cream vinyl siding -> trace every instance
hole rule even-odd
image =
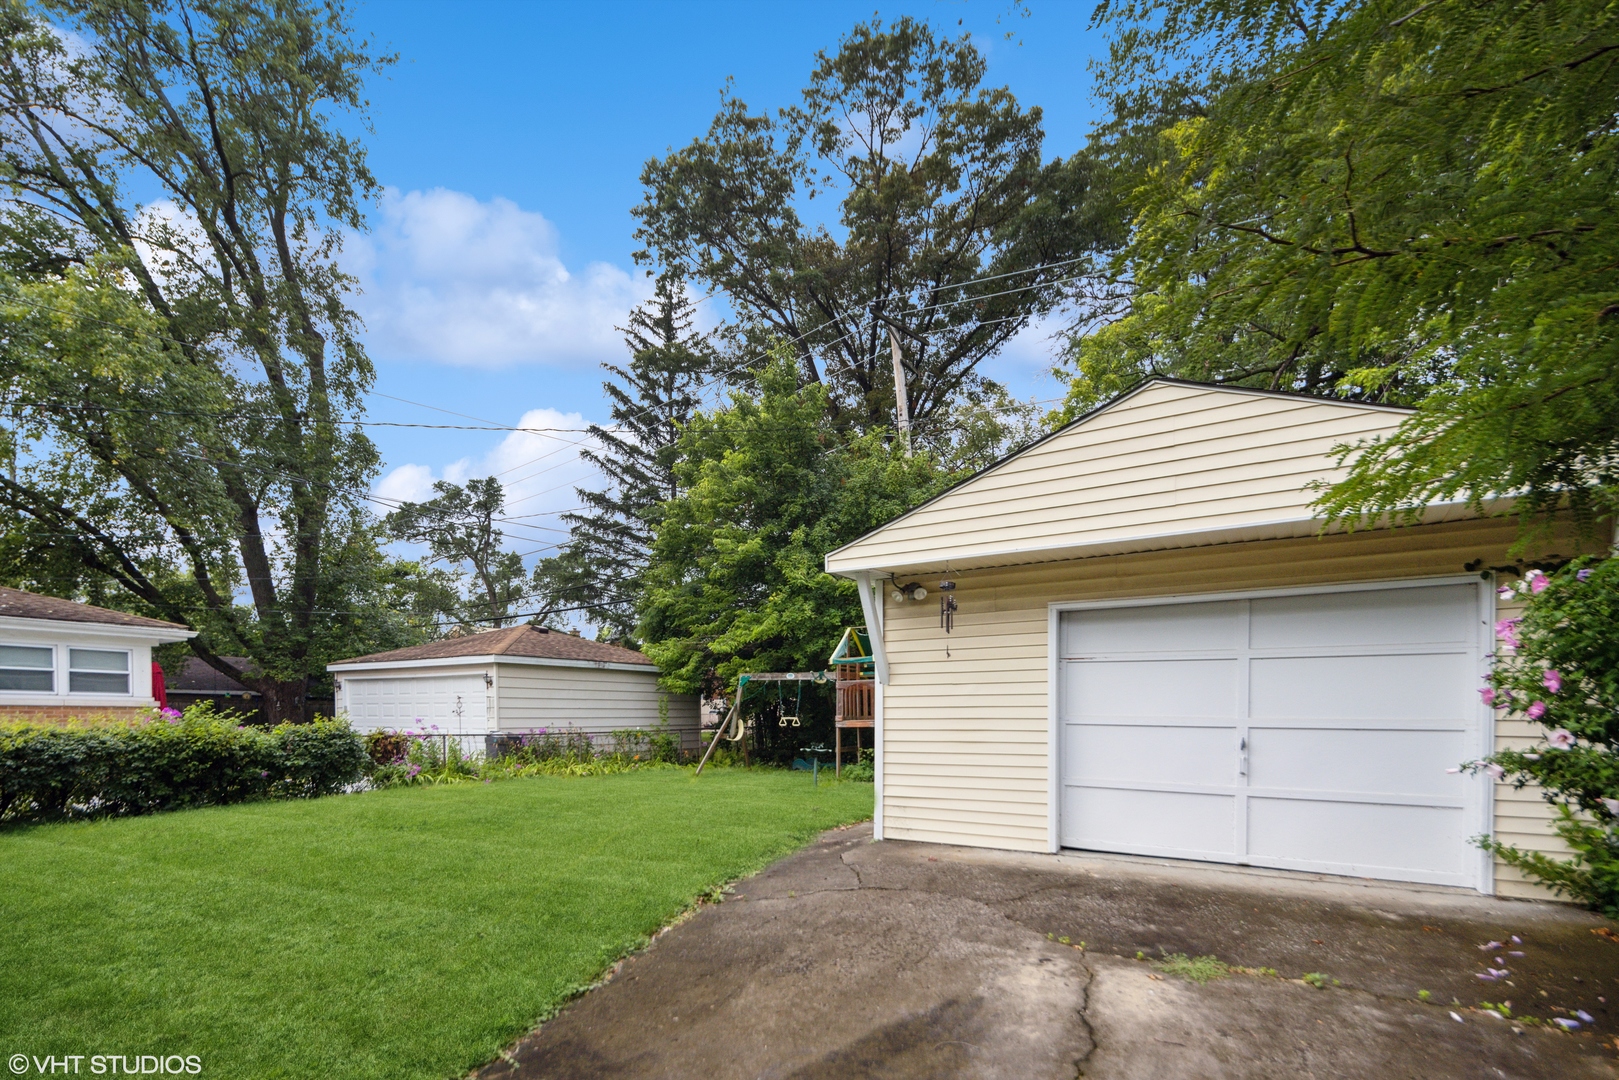
[[[949,563],[956,567],[1020,561],[1011,554],[1126,543],[1135,548],[1176,545],[1140,541],[1198,532],[1297,524],[1275,535],[1313,534],[1311,482],[1341,476],[1332,458],[1332,447],[1392,432],[1407,415],[1405,411],[1155,382],[826,557],[830,573]]]
[[[1050,733],[1048,603],[1133,598],[1458,575],[1467,563],[1504,564],[1517,530],[1513,520],[1490,519],[1320,537],[1227,544],[953,573],[959,609],[952,635],[942,633],[934,599],[895,604],[884,589],[884,623],[891,681],[884,691],[883,830],[886,838],[1045,851],[1050,838]],[[1522,846],[1557,851],[1546,825],[1550,812],[1534,793],[1496,785],[1495,821],[1498,835]],[[1505,866],[1497,866],[1497,891],[1505,895],[1547,896]],[[1527,725],[1501,723],[1497,732],[1502,741],[1527,738]],[[1559,534],[1546,549],[1568,555],[1577,550],[1572,536]]]
[[[689,749],[698,747],[698,705],[694,696],[666,694],[658,688],[655,668],[642,672],[597,668],[495,663],[497,725],[501,730],[572,729],[598,736],[621,729],[656,729],[660,722],[660,698],[668,697],[669,726],[681,734],[682,745]]]

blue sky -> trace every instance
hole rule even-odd
[[[400,61],[369,88],[375,134],[367,139],[373,172],[387,189],[368,236],[352,244],[346,258],[366,287],[360,301],[379,392],[502,423],[563,428],[606,418],[599,364],[625,355],[614,327],[648,286],[631,258],[641,164],[705,131],[727,78],[750,107],[772,109],[795,102],[818,49],[829,49],[857,21],[910,14],[951,32],[971,31],[989,59],[989,81],[1044,109],[1048,156],[1063,156],[1081,145],[1094,113],[1086,66],[1101,40],[1087,25],[1093,4],[1031,0],[1026,18],[1004,0],[876,5],[870,3],[538,3],[370,0],[357,8],[357,27]],[[589,476],[575,460],[570,436],[373,428],[386,462],[378,493],[396,498],[421,497],[432,479],[504,474],[515,514],[534,513],[533,549],[557,537],[548,515],[572,506],[571,486]],[[1046,335],[1029,333],[989,370],[1022,397],[1054,397]],[[372,420],[456,423],[455,418],[378,396],[370,404]]]

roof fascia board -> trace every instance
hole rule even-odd
[[[1381,531],[1404,526],[1386,525],[1329,528],[1327,520],[1314,516],[1268,520],[1214,528],[1117,537],[1086,543],[1063,543],[1014,547],[979,552],[927,553],[909,555],[905,560],[828,571],[833,575],[858,580],[863,575],[916,571],[918,567],[957,563],[962,571],[1000,565],[1061,561],[1253,540],[1298,538],[1326,530],[1334,534]],[[1426,506],[1421,521],[1411,524],[1435,524],[1474,516],[1455,513],[1468,507],[1465,502],[1451,502]],[[1504,510],[1515,500],[1493,500],[1487,509]],[[982,560],[1003,560],[978,566]],[[1248,535],[1263,532],[1273,533],[1266,536]]]
[[[1301,402],[1344,406],[1409,414],[1416,411],[1410,407],[1341,400],[1289,392],[1211,384],[1162,376],[1150,376],[1111,399],[1098,405],[1060,427],[1009,452],[985,467],[945,489],[926,501],[827,553],[823,560],[823,569],[834,555],[863,542],[872,536],[922,510],[1022,455],[1111,409],[1119,406],[1153,386],[1160,384],[1202,391],[1216,391],[1254,396],[1276,397]],[[842,574],[846,572],[828,570],[832,574]]]
[[[151,640],[162,642],[184,641],[196,636],[198,632],[181,627],[134,627],[121,625],[13,616],[0,616],[0,632],[25,632],[31,629],[37,631],[43,629],[69,636],[86,637],[109,637]]]
[[[497,654],[485,654],[477,656],[432,658],[361,663],[341,662],[330,664],[325,669],[330,672],[360,672],[460,666],[485,666],[489,664],[512,664],[525,666],[585,668],[639,672],[657,674],[656,665],[554,658],[516,657]]]

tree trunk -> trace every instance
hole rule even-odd
[[[257,688],[262,696],[264,712],[272,724],[285,722],[304,723],[311,719],[308,713],[308,679],[300,679],[289,681],[263,680]]]

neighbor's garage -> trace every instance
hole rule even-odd
[[[1466,840],[1486,830],[1479,785],[1446,769],[1484,752],[1474,689],[1480,674],[1483,588],[1476,578],[1470,582],[1340,590],[1183,603],[1088,606],[1060,613],[1061,843],[1064,847],[1209,860],[1454,885],[1478,885],[1478,852]]]
[[[1516,520],[1442,505],[1407,527],[1326,528],[1312,507],[1318,483],[1342,475],[1335,448],[1391,433],[1408,413],[1399,408],[1154,379],[826,557],[828,571],[857,581],[878,667],[876,830],[884,838],[1051,852],[1080,849],[1447,884],[1525,895],[1547,895],[1471,842],[1484,833],[1532,850],[1562,851],[1539,794],[1449,770],[1498,746],[1531,746],[1539,729],[1495,718],[1478,696],[1499,611],[1490,568],[1511,566]],[[1573,530],[1556,529],[1536,553],[1577,554]]]

